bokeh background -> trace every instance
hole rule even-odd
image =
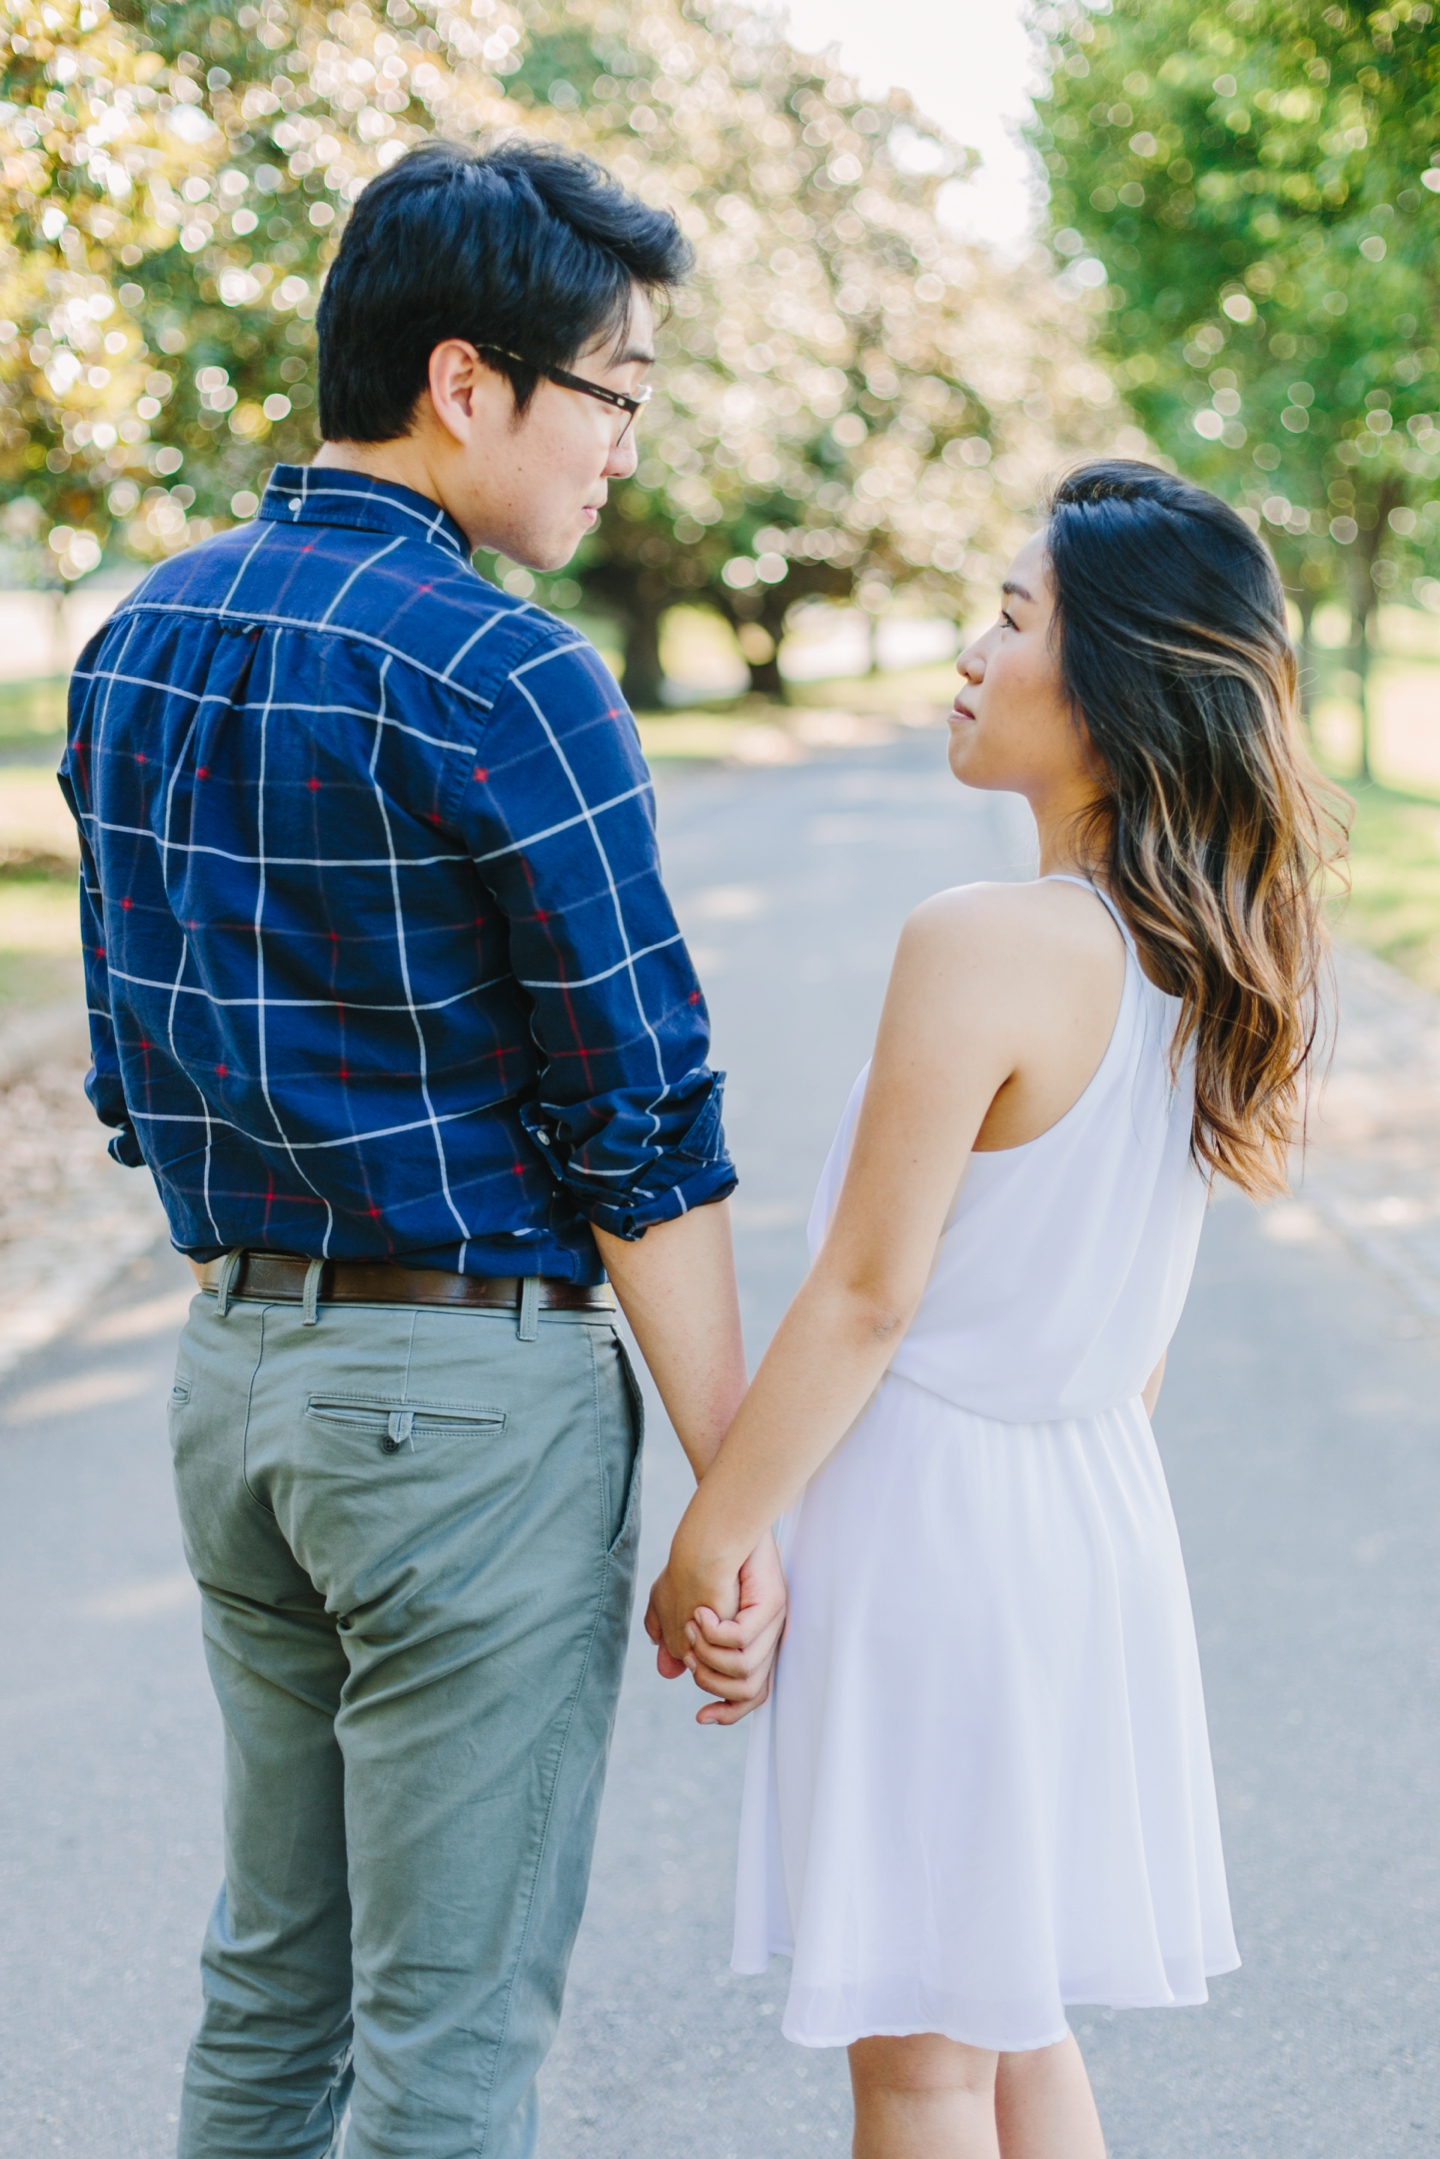
[[[587,148],[684,222],[700,267],[668,318],[638,472],[563,576],[484,559],[483,572],[576,620],[622,673],[656,772],[668,878],[710,998],[742,1184],[734,1210],[747,1324],[758,1351],[799,1275],[812,1179],[871,1031],[898,924],[921,894],[958,877],[1026,874],[1030,827],[1013,800],[953,788],[940,730],[960,637],[991,616],[1002,566],[1059,469],[1099,450],[1159,459],[1221,491],[1276,550],[1303,653],[1307,739],[1355,798],[1353,890],[1335,892],[1340,1029],[1292,1194],[1263,1210],[1217,1204],[1159,1420],[1200,1626],[1229,1865],[1246,1962],[1205,2016],[1086,2014],[1078,2024],[1117,2159],[1432,2159],[1440,2143],[1437,1911],[1440,1216],[1440,37],[1429,0],[1370,10],[1312,0],[789,0],[788,10],[676,0],[240,0],[0,0],[0,1622],[8,1652],[0,1681],[0,2158],[166,2159],[196,1992],[195,1945],[218,1871],[217,1734],[170,1499],[163,1408],[189,1285],[146,1178],[111,1165],[80,1085],[89,1053],[76,949],[74,832],[53,780],[73,655],[147,565],[254,515],[269,466],[314,450],[314,312],[326,265],[359,188],[414,140],[525,129]],[[784,1971],[731,1987],[722,1968],[743,1735],[697,1730],[679,1693],[657,1685],[639,1642],[622,1712],[594,1886],[544,2103],[554,2159],[820,2159],[849,2139],[844,2064],[779,2040]],[[657,1415],[647,1459],[647,1565],[658,1567],[688,1476]]]
[[[1434,988],[1440,980],[1440,42],[1429,0],[1370,10],[1303,0],[1113,0],[1092,6],[796,0],[790,12],[690,0],[354,0],[342,8],[269,0],[219,13],[196,0],[0,0],[0,997],[20,1005],[69,985],[72,847],[49,780],[67,664],[142,567],[254,513],[269,465],[314,449],[314,308],[346,211],[369,177],[434,130],[474,139],[522,128],[591,151],[646,197],[671,206],[696,246],[700,270],[669,316],[639,472],[563,576],[484,559],[487,575],[580,621],[616,664],[654,757],[775,759],[937,711],[960,634],[989,610],[999,570],[1058,468],[1089,451],[1156,457],[1219,490],[1269,539],[1289,587],[1315,754],[1357,789],[1356,861],[1347,930]]]

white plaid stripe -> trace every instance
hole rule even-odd
[[[651,793],[619,695],[584,640],[473,578],[457,527],[406,491],[343,473],[279,472],[257,533],[231,533],[148,578],[77,669],[66,777],[84,832],[105,955],[91,960],[98,1061],[90,1090],[107,1121],[135,1126],[187,1250],[247,1242],[323,1255],[388,1252],[463,1269],[597,1274],[585,1214],[633,1234],[733,1183],[704,1063],[705,1015],[654,861]],[[555,1179],[569,1191],[570,1219],[554,1217]]]

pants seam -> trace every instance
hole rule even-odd
[[[593,1333],[587,1337],[590,1368],[592,1400],[592,1439],[597,1471],[597,1508],[600,1547],[603,1553],[608,1550],[610,1540],[608,1531],[609,1515],[608,1509],[609,1483],[603,1441],[598,1360]]]

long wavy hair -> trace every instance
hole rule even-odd
[[[1298,743],[1296,666],[1279,575],[1264,542],[1219,498],[1146,464],[1116,460],[1090,464],[1061,480],[1051,498],[1047,533],[1063,684],[1093,754],[1102,791],[1078,831],[1081,854],[1129,924],[1146,974],[1181,1001],[1172,1068],[1193,1051],[1195,1099],[1192,1148],[1198,1162],[1259,1198],[1285,1189],[1288,1149],[1302,1112],[1301,1089],[1320,1034],[1327,941],[1322,908],[1327,872],[1345,854],[1349,800],[1316,772]]]

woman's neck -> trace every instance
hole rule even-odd
[[[1089,814],[1101,799],[1093,787],[1068,788],[1039,800],[1031,798],[1030,805],[1035,817],[1039,842],[1039,875],[1046,876],[1065,874],[1090,878],[1095,864],[1084,844],[1094,832]]]

